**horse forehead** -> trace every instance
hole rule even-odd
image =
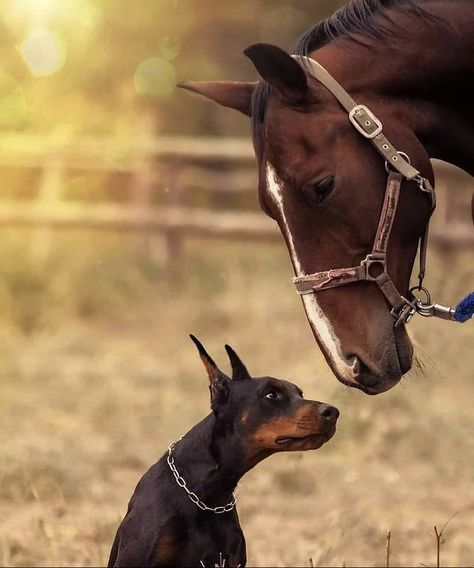
[[[327,135],[336,133],[347,120],[346,113],[334,101],[330,104],[323,102],[313,102],[300,106],[293,106],[286,103],[277,96],[272,96],[268,102],[265,114],[265,122],[266,130],[274,134],[287,131],[295,135],[303,133],[313,135],[322,134]]]
[[[271,105],[266,115],[263,140],[268,153],[289,154],[299,151],[304,150],[306,146],[314,136],[312,136],[312,128],[310,116],[285,106],[281,105]]]
[[[296,110],[281,104],[270,105],[261,134],[256,141],[263,162],[270,161],[277,172],[284,177],[285,173],[293,177],[298,177],[305,174],[307,168],[313,167],[317,164],[331,159],[335,142],[343,126],[338,118],[334,119],[330,114],[326,117],[324,112],[305,112]],[[266,164],[261,163],[265,170]]]

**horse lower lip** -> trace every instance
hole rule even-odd
[[[375,395],[380,394],[389,390],[396,385],[398,381],[397,381],[393,383],[384,383],[373,385],[368,386],[360,385],[358,388],[368,395]]]
[[[365,385],[359,382],[348,381],[342,378],[337,377],[339,381],[347,387],[354,388],[361,391],[365,394],[370,395],[375,395],[384,392],[389,389],[397,383],[390,385],[386,385],[378,383],[371,385]]]
[[[369,395],[376,395],[381,393],[382,391],[383,393],[383,389],[376,388],[372,387],[367,387],[361,386],[360,389],[361,390],[366,394]]]

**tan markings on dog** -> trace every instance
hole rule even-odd
[[[249,416],[249,411],[245,411],[242,415],[240,420],[242,424],[246,424],[248,422]]]
[[[161,565],[165,566],[170,565],[173,561],[177,552],[177,544],[173,538],[171,534],[165,534],[160,538],[156,549],[155,556],[155,561]]]
[[[280,416],[259,426],[249,437],[249,451],[257,449],[277,447],[276,440],[279,437],[300,437],[319,433],[319,419],[316,410],[312,404],[305,404],[300,407],[294,416]]]
[[[251,447],[258,448],[270,448],[274,446],[276,438],[283,435],[293,436],[297,430],[297,426],[295,420],[289,417],[279,417],[261,425],[251,434],[249,441]]]

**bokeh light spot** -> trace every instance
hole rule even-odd
[[[176,82],[176,74],[173,65],[168,61],[163,58],[150,58],[140,63],[136,69],[134,76],[134,86],[138,95],[162,97],[170,95],[174,90]]]
[[[48,76],[53,74],[60,70],[63,66],[66,58],[66,51],[64,46],[58,38],[48,30],[44,28],[37,28],[20,44],[19,51],[26,65],[34,76]]]
[[[163,58],[169,61],[173,60],[179,55],[181,48],[181,44],[180,39],[176,37],[166,36],[160,42],[160,53]]]

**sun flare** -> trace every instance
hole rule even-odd
[[[32,74],[38,77],[53,75],[63,67],[66,57],[66,53],[65,48],[61,41],[51,32],[45,28],[35,28],[30,34],[21,44],[19,50],[22,58]]]

